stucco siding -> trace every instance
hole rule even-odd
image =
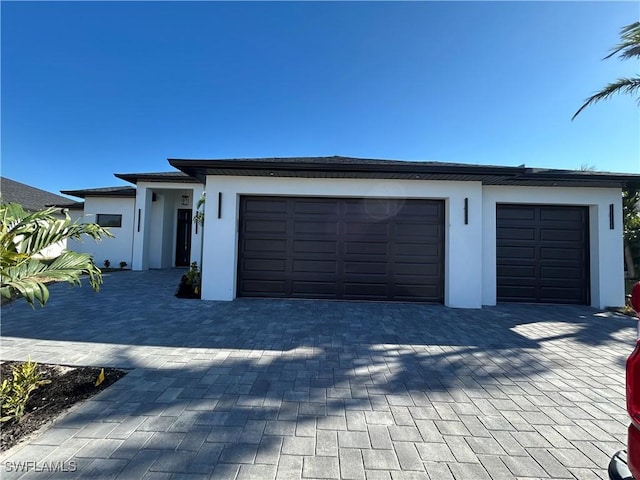
[[[236,296],[239,199],[241,195],[268,195],[320,197],[325,196],[364,198],[368,197],[441,199],[445,200],[445,304],[454,307],[480,308],[482,298],[481,274],[482,262],[482,246],[480,241],[482,228],[482,187],[480,182],[423,181],[399,180],[395,181],[383,180],[287,178],[241,177],[208,176],[206,190],[207,197],[204,236],[205,240],[203,258],[203,300],[233,300]],[[464,198],[468,198],[468,223],[465,225]],[[220,217],[218,219],[218,192],[221,194]]]
[[[69,242],[68,247],[72,250],[91,254],[99,267],[103,266],[103,262],[108,259],[113,267],[118,267],[121,261],[125,261],[128,265],[132,264],[133,219],[134,203],[133,198],[89,197],[85,199],[84,215],[80,221],[87,223],[96,222],[98,214],[111,214],[122,215],[121,227],[113,227],[107,228],[116,238],[105,238],[98,243],[86,237],[82,242]]]

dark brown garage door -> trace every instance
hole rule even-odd
[[[523,302],[585,304],[589,304],[589,274],[588,207],[573,206],[515,205],[497,205],[497,301],[502,302]]]
[[[443,202],[428,200],[355,199],[343,198],[259,197],[241,197],[239,243],[238,296],[383,300],[443,302],[443,275],[444,255]]]

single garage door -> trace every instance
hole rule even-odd
[[[239,257],[237,291],[239,296],[415,301],[443,303],[444,244],[444,210],[442,201],[379,199],[285,197],[251,197],[240,198]]]
[[[589,304],[589,244],[588,207],[573,206],[525,205],[498,204],[497,209],[497,298],[498,302],[519,302],[585,304]]]

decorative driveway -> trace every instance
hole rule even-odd
[[[108,273],[100,293],[63,284],[53,285],[49,305],[34,310],[21,301],[2,309],[2,359],[53,363],[131,368],[131,373],[105,391],[73,409],[42,434],[2,455],[1,478],[121,479],[272,479],[276,478],[481,480],[527,478],[604,479],[609,458],[625,442],[627,418],[624,408],[624,362],[634,343],[636,322],[632,318],[584,307],[527,305],[503,305],[473,311],[420,304],[241,299],[230,303],[175,299],[173,295],[182,270]]]

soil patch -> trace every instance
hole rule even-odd
[[[38,368],[42,375],[42,379],[51,380],[51,383],[41,386],[32,393],[25,408],[25,413],[20,422],[10,420],[1,424],[1,438],[0,451],[5,451],[18,443],[28,435],[48,424],[62,413],[78,402],[90,398],[114,383],[125,375],[127,371],[119,369],[109,368],[104,369],[105,380],[98,386],[94,386],[102,368],[90,367],[78,367],[44,364],[38,364]],[[23,362],[3,362],[0,366],[0,379],[12,379],[12,366],[17,365]]]

